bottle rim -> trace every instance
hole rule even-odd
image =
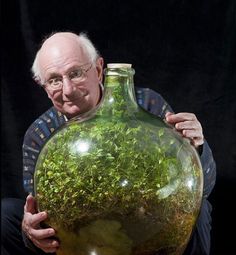
[[[132,66],[132,64],[126,63],[108,63],[107,66],[107,68],[131,68]]]

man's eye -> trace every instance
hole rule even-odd
[[[70,79],[77,78],[81,77],[82,75],[82,70],[80,69],[76,70],[75,70],[70,73]]]
[[[53,86],[57,86],[60,85],[62,79],[59,77],[54,77],[56,78],[52,78],[48,80],[48,84]]]

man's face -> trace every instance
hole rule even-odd
[[[98,83],[102,81],[103,59],[101,58],[97,59],[96,63],[91,63],[87,55],[83,51],[81,47],[78,47],[78,42],[73,40],[70,38],[55,38],[47,42],[40,52],[39,61],[41,76],[45,82],[51,79],[58,79],[62,80],[63,84],[61,88],[53,89],[49,86],[45,86],[45,89],[48,95],[55,107],[69,118],[71,118],[79,114],[86,112],[96,106],[100,98],[100,88]],[[83,71],[82,78],[77,82],[72,78],[74,73],[81,67]]]

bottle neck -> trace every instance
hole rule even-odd
[[[104,77],[104,95],[101,104],[100,108],[98,110],[97,114],[102,114],[105,118],[105,115],[119,118],[123,117],[127,117],[134,114],[138,110],[138,106],[136,102],[134,90],[134,85],[133,81],[134,69],[130,68],[108,68],[104,70],[105,79]]]

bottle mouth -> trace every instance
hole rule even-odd
[[[108,65],[107,63],[107,68],[131,68],[132,66],[132,64],[124,63],[109,63]]]

